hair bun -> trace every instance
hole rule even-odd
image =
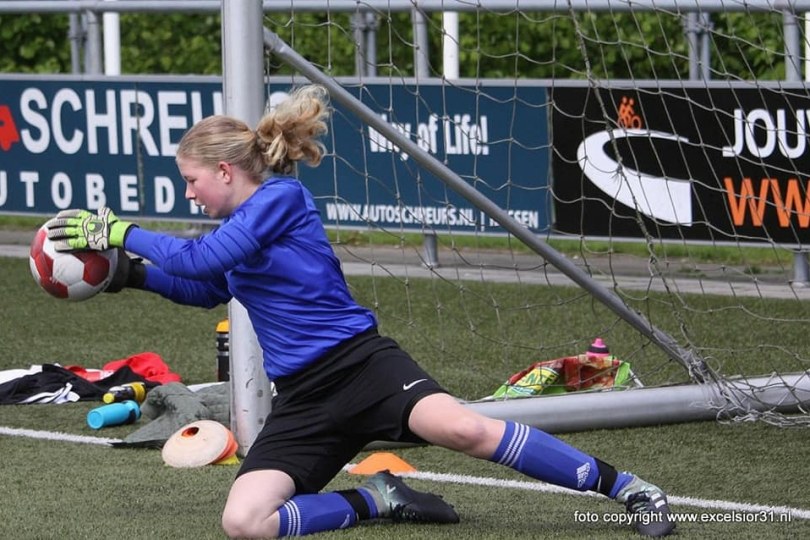
[[[268,148],[270,143],[265,140],[259,133],[258,131],[255,131],[256,141],[256,145],[261,152],[264,153],[266,152]]]

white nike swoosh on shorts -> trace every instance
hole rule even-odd
[[[406,384],[403,384],[402,389],[404,391],[406,391],[410,389],[416,385],[427,380],[423,378]]]

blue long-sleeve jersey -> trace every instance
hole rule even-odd
[[[311,194],[303,185],[294,178],[279,177],[269,179],[212,232],[194,240],[182,239],[133,227],[127,235],[125,249],[149,260],[144,288],[178,303],[211,308],[235,297],[246,309],[263,352],[264,368],[270,380],[298,372],[338,344],[376,325],[374,313],[356,303],[350,294],[338,260],[329,243]]]

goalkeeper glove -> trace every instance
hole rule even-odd
[[[123,248],[117,248],[118,253],[116,270],[111,281],[104,290],[104,292],[113,293],[120,292],[124,287],[131,288],[142,289],[146,278],[146,270],[142,258],[130,258]]]
[[[108,207],[102,207],[96,215],[86,210],[72,209],[61,211],[45,225],[48,230],[48,237],[54,244],[55,251],[66,251],[87,249],[101,251],[114,247],[124,247],[125,238],[127,233],[135,224],[119,220]]]

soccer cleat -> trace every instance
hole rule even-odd
[[[670,512],[665,493],[658,487],[645,481],[634,475],[632,480],[621,490],[616,497],[617,502],[624,503],[628,513],[632,514],[636,530],[641,535],[651,537],[661,537],[669,534],[675,529],[675,523],[669,517]]]
[[[436,523],[440,524],[459,523],[459,517],[453,508],[439,496],[429,493],[419,492],[410,488],[398,477],[386,470],[377,473],[370,477],[363,487],[378,492],[390,513],[386,516],[397,522]]]

